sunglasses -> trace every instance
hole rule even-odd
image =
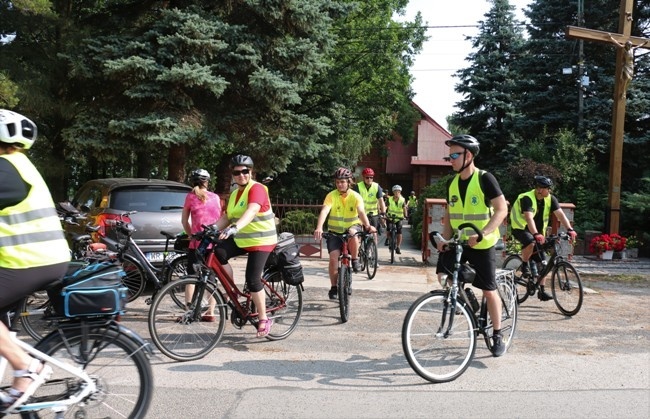
[[[365,179],[372,179],[375,177],[371,176],[366,176]]]
[[[460,157],[460,155],[463,153],[453,153],[448,156],[450,160],[455,160]]]
[[[233,170],[232,173],[233,176],[238,176],[244,174],[242,175],[247,175],[251,172],[250,171],[249,169],[243,169],[241,170]]]

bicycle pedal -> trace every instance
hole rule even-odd
[[[145,299],[145,304],[147,305],[151,305],[152,301],[152,300],[150,297]]]

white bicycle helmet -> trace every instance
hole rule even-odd
[[[400,191],[400,192],[402,191],[402,187],[399,185],[395,185],[392,187],[392,191]]]
[[[17,146],[26,149],[30,149],[37,137],[37,127],[31,120],[17,113],[4,109],[0,109],[0,140],[1,142]]]

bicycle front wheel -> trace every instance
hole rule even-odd
[[[122,278],[122,282],[128,289],[128,302],[131,302],[138,298],[143,293],[146,283],[146,279],[144,270],[140,263],[134,257],[129,254],[124,254],[123,257],[122,267],[125,272],[126,276]]]
[[[28,333],[31,338],[38,342],[53,330],[57,329],[59,323],[55,316],[49,297],[46,291],[38,291],[24,298],[19,307],[19,313],[18,313],[23,330]]]
[[[82,369],[92,378],[97,387],[97,391],[66,411],[64,417],[74,418],[79,417],[102,418],[114,417],[127,418],[145,418],[151,401],[154,387],[153,376],[149,360],[144,350],[131,339],[111,327],[93,327],[84,335],[78,326],[73,328],[64,327],[48,336],[35,347],[37,349],[61,362]],[[64,400],[79,393],[84,386],[84,381],[75,375],[54,366],[52,377],[36,391],[32,402]],[[58,418],[55,412],[45,409],[38,412],[40,418]]]
[[[280,340],[289,336],[295,329],[301,316],[303,308],[302,285],[293,286],[286,283],[281,277],[280,272],[275,272],[267,279],[265,278],[264,288],[266,295],[266,303],[267,317],[273,320],[273,324],[270,333],[265,337],[269,340]]]
[[[529,294],[529,279],[522,277],[521,267],[523,262],[522,258],[518,255],[509,255],[505,260],[502,266],[503,269],[512,270],[514,271],[514,280],[516,289],[517,297],[517,302],[520,304],[524,302],[528,298]]]
[[[584,292],[580,277],[575,268],[569,262],[563,261],[554,266],[552,277],[552,295],[559,310],[564,314],[568,316],[572,316],[578,313],[582,305]]]
[[[374,240],[370,240],[367,244],[365,251],[367,260],[366,264],[366,268],[367,274],[369,279],[373,279],[376,274],[378,266],[378,252],[376,244]]]
[[[148,322],[149,332],[154,343],[161,352],[174,360],[183,361],[197,360],[208,354],[218,343],[224,332],[225,324],[225,306],[222,296],[211,283],[205,283],[194,277],[186,277],[174,281],[166,285],[159,291],[154,300],[149,311]],[[176,294],[183,295],[186,289],[192,289],[193,286],[190,307],[179,307]],[[214,306],[213,315],[209,317],[209,309]]]
[[[351,288],[351,275],[349,267],[342,265],[339,269],[337,283],[339,304],[341,320],[344,323],[348,321],[349,317],[349,311]]]
[[[455,313],[452,320],[452,310],[450,305],[447,301],[447,292],[440,290],[436,290],[422,296],[413,303],[406,314],[402,328],[402,345],[405,356],[412,369],[423,378],[431,382],[438,383],[451,381],[462,375],[469,365],[474,355],[476,347],[476,335],[473,321],[471,315],[464,302],[457,300]]]
[[[366,250],[365,241],[362,241],[359,248],[358,258],[359,264],[359,272],[363,272],[366,268],[367,267],[368,259],[366,252]]]
[[[396,233],[395,231],[391,231],[391,236],[389,240],[390,261],[391,264],[393,264],[395,259],[395,237]]]
[[[503,339],[503,343],[506,347],[506,351],[509,349],[513,342],[517,324],[518,308],[516,293],[513,283],[508,280],[497,279],[497,289],[501,304],[501,322],[500,329]],[[485,317],[487,320],[484,337],[488,348],[492,353],[493,342],[492,338],[493,332],[493,323],[486,306],[485,309]]]

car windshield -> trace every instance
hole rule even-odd
[[[118,210],[125,211],[152,212],[158,212],[182,209],[188,191],[179,189],[130,188],[128,189],[122,189],[114,190],[111,194],[110,208]]]

